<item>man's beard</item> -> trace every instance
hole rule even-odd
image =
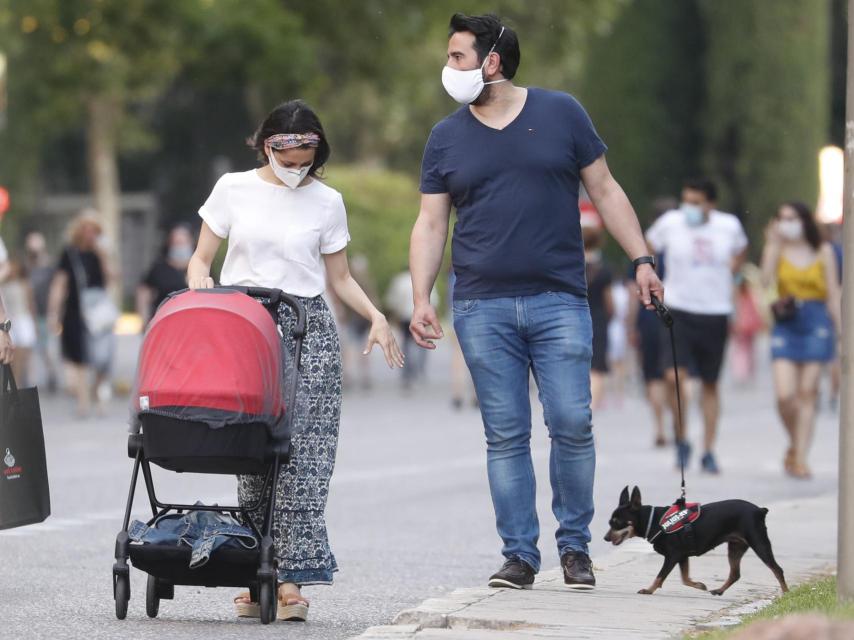
[[[475,100],[470,103],[471,105],[476,106],[482,106],[490,102],[492,97],[492,89],[493,85],[489,84],[485,85],[482,91]]]

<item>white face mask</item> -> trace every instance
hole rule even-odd
[[[483,69],[504,31],[504,26],[480,68],[469,70],[460,70],[445,66],[442,72],[442,84],[449,95],[456,101],[462,104],[470,104],[478,98],[486,85],[503,82],[507,79],[484,82]]]
[[[311,169],[311,165],[303,167],[299,169],[291,169],[283,167],[276,161],[274,154],[271,151],[268,155],[271,168],[278,179],[289,188],[296,189],[306,177]]]
[[[797,219],[791,219],[787,220],[780,220],[778,223],[778,229],[781,236],[785,239],[792,241],[800,239],[803,234],[803,226],[801,220]]]

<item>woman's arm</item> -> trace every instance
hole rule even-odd
[[[764,245],[761,261],[761,283],[763,287],[767,288],[774,284],[776,280],[776,274],[781,253],[781,239],[777,230],[776,221],[771,221],[765,232],[765,247]]]
[[[825,277],[827,285],[827,300],[828,310],[833,321],[836,330],[837,336],[841,338],[842,332],[841,295],[841,289],[838,277],[838,269],[835,255],[832,246],[826,242],[820,249],[820,254],[824,269]]]
[[[210,275],[211,266],[221,243],[223,239],[216,235],[207,224],[203,222],[196,249],[188,264],[187,273],[188,286],[192,289],[203,288],[214,288],[214,282]]]
[[[366,319],[370,321],[372,325],[367,344],[363,352],[366,356],[376,343],[380,346],[390,367],[403,367],[403,356],[392,333],[386,318],[373,304],[355,280],[350,273],[345,248],[337,252],[323,255],[329,283],[336,296],[345,304]]]
[[[47,317],[49,326],[56,334],[61,330],[61,324],[60,317],[67,299],[68,295],[69,280],[67,272],[63,270],[57,270],[54,275],[50,287],[48,297],[48,308]]]
[[[141,284],[137,286],[135,298],[136,311],[142,320],[143,326],[147,325],[150,318],[151,305],[154,295],[154,291],[147,285]]]

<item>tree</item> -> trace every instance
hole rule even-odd
[[[709,173],[722,184],[722,204],[741,214],[751,237],[761,238],[761,230],[783,200],[796,199],[815,204],[818,185],[818,151],[828,140],[829,104],[829,28],[830,4],[828,0],[776,0],[773,5],[757,0],[702,0],[701,7],[705,18],[708,43],[706,62],[707,98],[704,121],[706,144],[704,163]]]
[[[634,204],[643,222],[652,223],[650,205],[657,196],[678,194],[682,180],[697,172],[702,142],[699,129],[703,95],[702,58],[704,43],[701,20],[694,0],[634,0],[624,7],[610,29],[596,37],[591,44],[580,89],[580,96],[601,136],[610,147],[608,164]]]
[[[279,90],[297,77],[299,71],[282,63],[290,55],[299,59],[298,21],[275,0],[254,0],[250,12],[245,3],[232,0],[8,0],[8,10],[0,12],[0,28],[10,44],[10,136],[13,148],[31,158],[27,173],[36,174],[33,150],[40,150],[63,133],[81,128],[85,131],[88,172],[94,203],[103,217],[107,237],[117,246],[120,220],[119,154],[123,151],[154,149],[158,141],[148,128],[147,115],[181,71],[191,65],[201,80],[228,78],[258,104],[265,102],[257,97],[272,86]]]

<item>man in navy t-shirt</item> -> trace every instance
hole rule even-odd
[[[452,242],[453,267],[457,277],[453,298],[454,325],[477,392],[486,433],[488,477],[506,563],[488,582],[493,587],[528,588],[540,566],[534,475],[530,452],[531,412],[528,388],[530,371],[535,377],[552,443],[550,466],[557,544],[566,583],[576,589],[591,589],[596,584],[588,554],[595,459],[590,406],[591,322],[587,299],[578,199],[582,182],[609,230],[635,263],[639,296],[649,306],[651,293],[664,297],[633,208],[604,161],[605,146],[580,103],[568,94],[542,89],[517,87],[512,83],[520,58],[517,35],[493,16],[468,17],[458,13],[451,18],[447,62],[441,81],[452,98],[465,105],[433,127],[422,160],[420,213],[412,233],[410,259],[416,308],[410,329],[418,345],[432,350],[443,331],[428,297],[440,269],[452,207],[458,214]]]

